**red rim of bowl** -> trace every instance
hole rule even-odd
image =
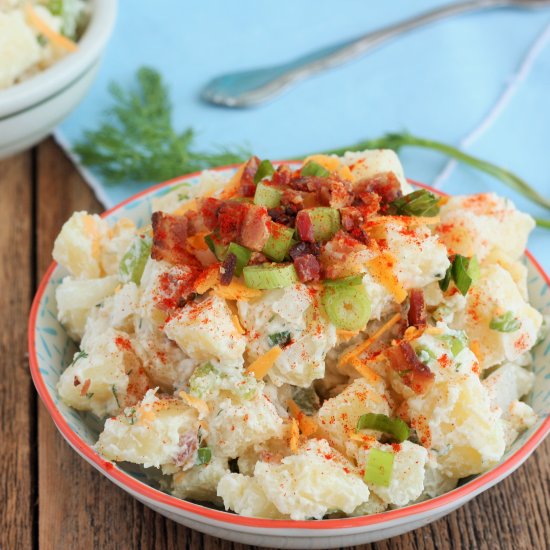
[[[534,450],[550,430],[550,415],[546,417],[542,424],[521,447],[501,464],[464,485],[442,495],[420,503],[381,513],[353,518],[318,520],[280,520],[249,517],[214,509],[177,498],[154,488],[138,480],[102,458],[72,430],[57,408],[47,389],[40,372],[35,346],[35,328],[38,309],[44,292],[53,272],[57,266],[56,262],[52,262],[42,279],[32,304],[29,321],[28,332],[29,359],[31,373],[35,387],[58,429],[67,440],[98,469],[124,486],[145,498],[167,506],[202,516],[209,519],[231,524],[262,529],[340,529],[357,528],[381,524],[414,516],[456,503],[469,496],[475,496],[479,489],[488,488],[506,474],[516,469]],[[175,178],[153,186],[129,198],[101,214],[102,218],[117,211],[127,204],[164,187],[198,176],[199,172]],[[525,255],[544,279],[550,287],[550,278],[528,250]],[[426,185],[410,180],[412,184],[425,188],[439,195],[445,194]],[[238,164],[215,168],[219,171],[235,168]],[[295,164],[291,161],[280,161],[273,164]]]

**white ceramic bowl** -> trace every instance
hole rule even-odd
[[[0,159],[19,152],[39,142],[77,106],[90,86],[98,69],[101,56],[113,29],[117,10],[117,0],[91,0],[91,19],[78,45],[77,51],[60,60],[50,67],[25,81],[0,91]]]
[[[540,417],[536,425],[521,435],[497,466],[485,473],[470,479],[451,492],[425,502],[378,514],[354,518],[316,521],[267,520],[240,516],[213,508],[182,500],[160,491],[136,468],[129,468],[108,462],[95,452],[92,447],[98,436],[98,422],[68,407],[58,399],[56,384],[62,371],[72,358],[75,347],[58,321],[55,299],[55,290],[67,272],[54,263],[50,266],[41,283],[32,307],[29,324],[29,351],[31,372],[36,387],[56,425],[66,440],[80,455],[114,483],[151,508],[175,521],[208,534],[247,544],[284,548],[333,548],[366,543],[397,535],[429,523],[449,513],[509,475],[524,462],[550,430],[550,336],[536,347],[534,354],[535,389],[529,400]],[[184,181],[194,184],[198,179],[197,175],[191,175],[158,185],[125,201],[102,215],[112,222],[122,217],[131,218],[138,225],[145,225],[150,219],[152,198],[164,193],[175,185]],[[546,315],[550,314],[550,280],[531,255],[527,254],[525,260],[528,270],[528,283],[532,304]],[[234,166],[220,170],[230,173],[234,172]]]

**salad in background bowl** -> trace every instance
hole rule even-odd
[[[117,4],[116,0],[56,0],[25,2],[18,0],[1,0],[0,5],[0,158],[20,151],[38,142],[44,137],[74,109],[92,83],[98,68],[100,59],[114,25]]]
[[[401,533],[449,512],[513,471],[548,433],[548,337],[541,328],[550,308],[547,297],[548,281],[533,260],[522,257],[532,220],[495,194],[442,198],[407,183],[396,155],[390,151],[368,151],[336,157],[312,156],[303,165],[252,160],[239,168],[210,172],[158,186],[112,210],[105,219],[78,212],[65,224],[53,250],[57,262],[46,274],[32,309],[29,334],[32,376],[59,429],[76,450],[116,483],[153,508],[186,525],[240,542],[289,547],[328,547],[362,543]]]

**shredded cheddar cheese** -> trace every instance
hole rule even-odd
[[[236,172],[225,187],[222,190],[219,195],[220,200],[227,199],[233,197],[238,192],[240,185],[241,180],[246,164],[243,164]]]
[[[262,294],[261,290],[249,288],[237,279],[233,279],[228,286],[216,285],[213,290],[214,294],[227,300],[233,300],[248,301],[252,299],[260,297]]]
[[[274,363],[283,351],[279,346],[274,346],[267,352],[263,355],[259,357],[248,366],[246,370],[247,374],[253,374],[257,380],[261,380],[267,373],[272,367]]]
[[[186,213],[191,210],[194,210],[198,209],[198,200],[196,199],[191,199],[186,202],[180,206],[175,210],[172,213],[172,215],[182,215]]]
[[[301,432],[305,437],[309,437],[314,434],[319,430],[319,427],[313,418],[307,416],[299,407],[293,399],[289,399],[287,403],[289,411],[292,417],[296,419],[298,423]]]
[[[373,384],[378,382],[381,378],[373,369],[356,358],[351,360],[352,365],[359,374]]]
[[[179,391],[179,395],[187,404],[195,409],[199,412],[199,418],[203,418],[209,415],[209,408],[207,403],[201,399],[195,397],[183,391]]]
[[[207,250],[208,247],[204,239],[209,233],[207,232],[201,232],[187,238],[187,242],[190,247],[196,250]]]
[[[239,318],[235,313],[232,317],[232,321],[238,333],[242,335],[246,333],[245,329],[243,328]]]
[[[289,447],[292,453],[297,453],[299,446],[299,428],[297,420],[294,418],[292,418],[290,424]]]
[[[340,357],[338,364],[339,368],[348,363],[354,358],[356,358],[365,351],[386,332],[394,326],[401,318],[401,314],[397,313],[371,336],[357,346]]]
[[[197,279],[194,290],[199,294],[203,294],[212,288],[219,283],[220,276],[219,271],[218,265],[212,265],[209,269],[204,275]]]
[[[30,3],[25,4],[25,15],[30,25],[34,27],[38,32],[44,36],[55,45],[70,52],[74,52],[78,49],[77,44],[68,38],[62,35],[53,29],[39,16]]]
[[[394,270],[396,260],[392,253],[387,252],[384,252],[367,262],[368,268],[371,273],[394,297],[397,303],[401,303],[407,298],[407,293],[399,282]]]

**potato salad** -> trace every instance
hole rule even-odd
[[[460,479],[493,468],[520,433],[536,423],[536,414],[523,399],[533,387],[530,352],[541,333],[542,317],[529,303],[523,254],[534,221],[507,200],[492,193],[441,198],[422,188],[413,189],[404,176],[398,157],[391,150],[370,150],[337,156],[314,155],[299,167],[251,158],[231,176],[205,171],[197,185],[180,184],[154,199],[151,225],[137,227],[127,218],[111,224],[97,216],[78,211],[63,225],[52,255],[69,272],[57,289],[58,318],[80,349],[60,377],[58,391],[63,403],[101,418],[103,427],[95,447],[106,460],[140,465],[171,494],[248,516],[299,520],[372,514],[431,498],[453,489]]]
[[[89,4],[87,0],[0,0],[0,90],[22,81],[50,66],[76,49],[76,44],[89,18]]]

